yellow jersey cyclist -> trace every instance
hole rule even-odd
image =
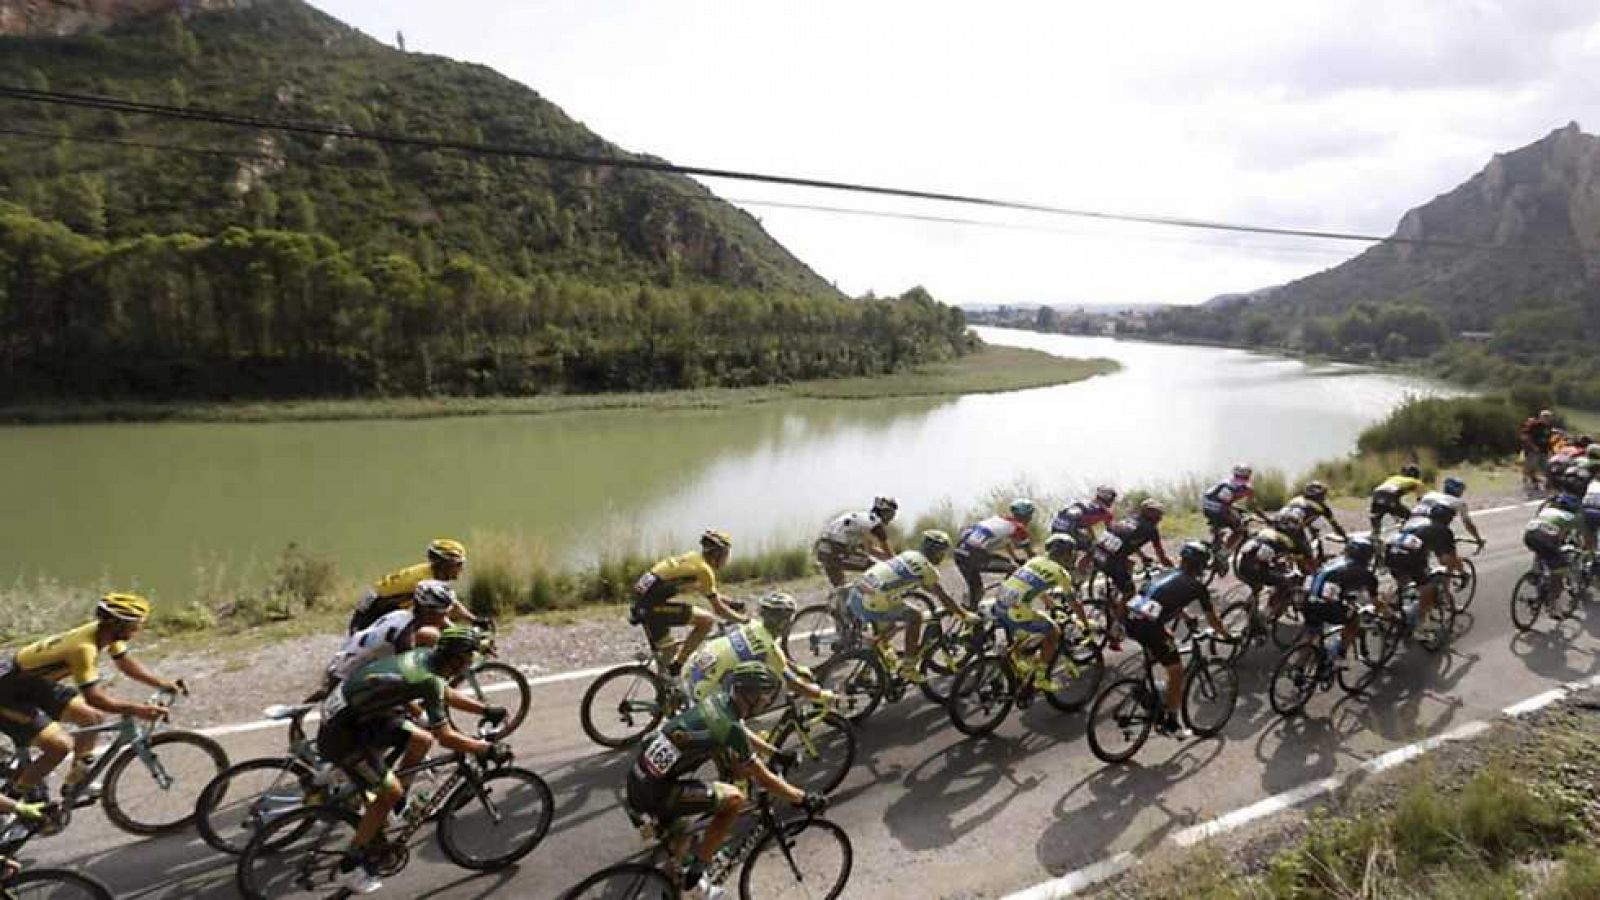
[[[648,815],[671,836],[667,840],[669,852],[682,859],[682,884],[686,898],[719,898],[725,893],[703,874],[727,839],[748,799],[732,782],[750,780],[781,799],[816,813],[828,805],[825,796],[806,793],[774,773],[757,754],[774,755],[774,749],[745,726],[743,720],[767,708],[780,691],[781,681],[761,662],[746,662],[736,667],[725,680],[726,692],[713,694],[670,720],[644,740],[626,779],[625,809],[636,823]],[[678,820],[708,816],[712,819],[691,851],[687,847],[690,835]],[[716,764],[719,780],[707,781],[696,774],[708,762]]]
[[[877,628],[904,625],[904,657],[900,662],[899,676],[915,684],[922,680],[917,663],[923,628],[921,613],[906,604],[905,597],[915,590],[928,590],[935,594],[947,610],[965,620],[972,619],[972,614],[959,606],[940,584],[937,567],[951,548],[950,535],[938,529],[921,533],[918,550],[904,551],[892,558],[875,564],[847,589],[844,598],[845,611],[857,620]]]
[[[1303,516],[1308,538],[1315,536],[1315,531],[1319,522],[1326,522],[1342,541],[1349,541],[1349,536],[1337,519],[1328,501],[1328,488],[1323,482],[1314,480],[1307,483],[1299,494],[1289,500],[1285,507],[1299,509]]]
[[[396,750],[401,753],[395,769],[405,769],[421,762],[436,742],[449,749],[503,762],[511,757],[509,747],[463,735],[452,728],[447,717],[446,704],[480,715],[490,713],[490,708],[448,688],[449,682],[470,667],[482,639],[473,628],[459,625],[445,628],[434,647],[417,649],[372,661],[350,675],[323,701],[321,726],[316,739],[318,753],[349,776],[354,784],[372,792],[349,849],[339,866],[341,887],[359,895],[373,892],[383,885],[365,851],[381,832],[391,811],[402,809],[406,786],[385,760]],[[414,703],[420,705],[421,728],[409,716]]]
[[[666,558],[656,563],[635,582],[635,595],[629,618],[630,623],[643,626],[653,652],[661,651],[672,627],[691,626],[690,632],[679,649],[676,657],[667,663],[668,673],[677,675],[715,625],[717,618],[742,624],[749,619],[727,605],[719,592],[717,572],[727,561],[731,552],[731,539],[725,531],[711,529],[701,534],[699,551]],[[685,589],[697,592],[706,598],[716,615],[676,598]]]
[[[875,497],[870,510],[843,513],[830,520],[814,544],[814,556],[834,589],[847,585],[846,573],[863,571],[868,566],[859,560],[882,560],[892,556],[887,529],[897,514],[899,504],[892,497]]]
[[[790,594],[772,591],[758,600],[758,620],[745,624],[722,636],[706,641],[690,663],[686,678],[689,696],[694,703],[722,690],[727,677],[740,665],[753,662],[762,664],[791,688],[821,703],[828,704],[835,700],[834,694],[819,687],[808,672],[789,661],[780,643],[795,615],[797,604]]]
[[[1015,566],[1026,561],[1031,539],[1029,525],[1035,513],[1035,503],[1022,497],[1010,501],[1006,515],[991,516],[965,529],[961,534],[954,551],[955,565],[966,583],[968,608],[975,609],[983,594],[982,576],[992,559],[1003,552]]]
[[[1043,636],[1033,660],[1017,659],[1020,666],[1033,669],[1033,682],[1036,689],[1045,693],[1053,693],[1061,689],[1051,678],[1045,663],[1054,658],[1062,638],[1062,631],[1051,616],[1034,608],[1032,604],[1036,599],[1058,594],[1071,604],[1079,619],[1087,628],[1087,614],[1078,598],[1071,574],[1078,549],[1077,541],[1070,534],[1054,533],[1044,543],[1045,554],[1033,557],[1012,573],[1001,584],[996,592],[995,616],[1009,634],[1020,633]]]
[[[427,562],[407,567],[389,574],[370,586],[358,604],[348,624],[347,634],[353,634],[368,627],[379,618],[398,609],[409,608],[419,583],[429,579],[450,582],[459,577],[466,562],[466,548],[459,541],[442,538],[433,540],[427,547]],[[448,613],[457,624],[479,622],[459,599]]]
[[[348,636],[326,668],[322,687],[305,702],[321,702],[331,690],[359,668],[377,659],[436,644],[441,629],[449,624],[449,612],[459,601],[455,591],[445,581],[426,579],[418,583],[409,609],[398,609],[386,614],[367,627]]]
[[[1371,495],[1369,509],[1370,536],[1376,542],[1386,519],[1392,517],[1402,525],[1411,517],[1410,510],[1403,500],[1404,495],[1420,492],[1425,485],[1421,478],[1422,472],[1420,466],[1413,464],[1405,464],[1398,474],[1388,477],[1375,488]]]
[[[105,691],[98,672],[99,655],[104,651],[123,674],[136,681],[163,691],[187,692],[183,682],[163,679],[131,655],[127,645],[150,615],[151,605],[143,596],[127,593],[108,593],[97,602],[95,620],[71,630],[28,645],[0,659],[0,730],[9,736],[19,751],[30,746],[37,755],[6,788],[8,794],[37,802],[47,798],[43,782],[70,751],[75,756],[63,788],[80,786],[87,776],[97,735],[89,732],[70,736],[60,723],[63,719],[82,728],[102,723],[103,714],[131,716],[153,722],[167,714],[162,706],[116,700]],[[81,799],[92,799],[99,791],[90,784],[80,794]]]

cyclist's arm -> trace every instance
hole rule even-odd
[[[749,621],[748,617],[737,612],[727,605],[719,592],[713,589],[704,594],[713,611],[717,616],[725,621],[729,621],[743,623]]]
[[[459,597],[454,600],[450,609],[447,615],[449,620],[456,623],[466,623],[470,624],[479,621],[476,617]]]
[[[1225,639],[1231,639],[1232,636],[1219,617],[1207,592],[1200,597],[1200,605],[1210,627]]]
[[[883,560],[891,558],[894,554],[890,545],[886,529],[881,526],[872,530],[866,545],[868,555],[876,559]]]
[[[440,744],[448,749],[463,753],[478,755],[486,753],[491,745],[489,741],[475,739],[467,736],[454,729],[448,722],[443,722],[430,731]]]
[[[928,587],[940,601],[947,611],[964,619],[972,615],[959,605],[941,585],[936,583]]]
[[[778,748],[763,738],[756,729],[749,727],[747,723],[741,721],[740,724],[750,745],[755,751],[764,756],[769,756],[777,752]],[[754,756],[751,761],[755,761]]]
[[[791,804],[799,804],[805,799],[805,793],[774,773],[759,759],[753,757],[735,768],[733,774],[737,778],[750,778],[770,793],[780,797]]]
[[[162,707],[146,704],[121,701],[110,696],[99,683],[80,688],[82,697],[90,706],[98,710],[116,715],[127,715],[150,720],[158,719],[164,716],[166,712]]]
[[[489,705],[478,700],[466,693],[453,688],[446,688],[446,703],[451,707],[475,715],[480,715],[487,709]]]
[[[1173,563],[1165,550],[1159,534],[1158,534],[1151,539],[1151,545],[1155,552],[1162,566],[1169,568],[1174,567]]]
[[[182,690],[179,682],[163,679],[138,660],[130,653],[112,658],[117,668],[124,674],[136,681],[159,690],[176,692]]]

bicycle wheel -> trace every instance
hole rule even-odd
[[[1520,631],[1525,632],[1532,629],[1543,606],[1543,580],[1536,571],[1530,571],[1523,574],[1514,585],[1510,601],[1510,617],[1515,627]]]
[[[1269,692],[1269,700],[1274,711],[1283,716],[1289,716],[1298,713],[1316,692],[1322,651],[1314,645],[1300,645],[1289,650],[1280,659],[1273,672]]]
[[[1416,630],[1418,643],[1429,652],[1438,652],[1448,645],[1453,638],[1456,613],[1454,606],[1446,597],[1439,597],[1432,605],[1425,620],[1419,621]]]
[[[250,900],[293,898],[319,898],[345,895],[338,886],[339,868],[355,835],[358,819],[354,813],[325,806],[305,808],[282,816],[258,832],[247,845],[238,862],[235,879],[240,894]]]
[[[1296,645],[1305,629],[1304,618],[1299,605],[1297,594],[1283,598],[1277,616],[1272,617],[1267,627],[1275,644],[1279,649],[1286,650]]]
[[[853,847],[844,829],[830,821],[822,819],[805,819],[786,822],[763,838],[746,861],[740,874],[739,889],[741,900],[767,900],[771,898],[802,898],[806,900],[833,900],[842,894],[850,876],[853,864]]]
[[[1147,740],[1155,723],[1156,711],[1146,686],[1141,679],[1126,678],[1114,682],[1096,697],[1090,708],[1087,734],[1089,746],[1096,757],[1106,763],[1121,763],[1134,756]]]
[[[807,791],[828,794],[835,790],[848,774],[856,757],[857,741],[853,726],[845,717],[829,710],[821,719],[811,721],[803,726],[788,716],[774,731],[770,740],[776,748],[797,752],[799,762],[782,774],[790,783]]]
[[[1208,659],[1200,666],[1191,666],[1186,675],[1183,708],[1183,714],[1188,726],[1199,737],[1210,737],[1221,731],[1231,718],[1236,705],[1239,687],[1237,673],[1232,666],[1218,659]]]
[[[202,791],[196,805],[196,823],[198,832],[207,845],[228,855],[239,855],[257,831],[283,814],[301,808],[314,787],[312,770],[296,757],[249,759],[230,767],[211,780]]]
[[[524,769],[505,767],[484,774],[475,784],[470,778],[461,784],[439,814],[437,836],[440,848],[450,860],[463,868],[480,871],[503,868],[531,852],[545,837],[552,821],[555,803],[549,787],[539,775]]]
[[[1228,632],[1236,638],[1235,642],[1227,647],[1227,658],[1229,662],[1236,662],[1249,647],[1265,643],[1266,637],[1256,625],[1254,614],[1255,603],[1248,598],[1232,601],[1224,607],[1219,617]]]
[[[96,879],[77,872],[59,869],[40,868],[27,870],[0,882],[0,897],[19,900],[115,900],[115,895],[102,883]]]
[[[845,629],[829,603],[819,603],[806,606],[797,612],[785,635],[784,644],[789,659],[798,665],[814,669],[823,665],[839,653],[845,642]]]
[[[451,681],[452,687],[481,703],[501,706],[507,710],[508,716],[501,725],[487,732],[479,732],[480,716],[452,707],[446,709],[454,729],[466,735],[481,734],[488,739],[494,739],[514,732],[526,718],[531,702],[531,692],[526,676],[512,665],[498,660],[482,660]]]
[[[969,662],[956,677],[948,706],[951,721],[959,731],[970,736],[983,736],[991,733],[1002,723],[1009,713],[1018,689],[1004,661],[997,656],[985,655]]]
[[[1472,560],[1464,557],[1461,560],[1463,566],[1462,571],[1452,574],[1451,578],[1456,605],[1457,613],[1466,611],[1471,605],[1475,597],[1478,584],[1476,568]]]
[[[1059,658],[1052,671],[1052,675],[1062,689],[1046,695],[1046,700],[1057,710],[1070,713],[1080,711],[1093,699],[1103,680],[1106,670],[1102,649],[1086,644],[1077,646],[1070,655],[1072,663],[1077,669],[1077,676],[1068,678],[1066,665]]]
[[[838,710],[852,723],[859,723],[871,715],[882,701],[888,682],[888,676],[874,650],[863,648],[842,654],[820,668],[817,673],[818,684],[839,694]]]
[[[681,892],[670,876],[655,867],[641,863],[625,863],[606,868],[595,873],[561,895],[560,900],[679,900]]]
[[[230,765],[226,753],[216,741],[195,733],[180,731],[163,731],[150,736],[148,743],[149,761],[131,749],[124,749],[105,773],[103,805],[107,818],[120,828],[133,834],[156,835],[182,830],[194,821],[198,797],[208,783]]]
[[[660,724],[667,714],[668,689],[651,667],[641,664],[633,664],[612,669],[602,674],[586,691],[580,705],[580,718],[582,727],[587,736],[596,743],[607,748],[618,749],[631,745]]]
[[[924,696],[931,701],[942,705],[948,702],[955,677],[972,656],[966,628],[959,618],[942,609],[935,611],[924,627],[922,659],[918,665],[924,681],[918,686]]]

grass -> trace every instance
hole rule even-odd
[[[796,398],[841,400],[939,396],[1009,391],[1068,383],[1115,371],[1120,365],[1108,359],[1068,359],[1029,349],[989,346],[955,360],[876,377],[816,380],[761,387],[599,394],[550,394],[522,397],[409,397],[229,403],[170,404],[135,402],[73,402],[30,404],[0,407],[0,423],[27,424],[152,421],[238,423],[432,418],[495,415],[529,415],[590,410],[641,409],[716,409]]]

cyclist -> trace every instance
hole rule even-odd
[[[1398,474],[1388,477],[1375,488],[1371,495],[1369,510],[1370,535],[1376,540],[1380,534],[1386,518],[1391,517],[1403,525],[1410,517],[1410,511],[1401,499],[1407,494],[1420,491],[1426,485],[1421,479],[1421,467],[1413,463],[1402,466]]]
[[[1342,541],[1349,541],[1349,536],[1335,516],[1328,501],[1328,488],[1322,481],[1312,480],[1304,486],[1301,493],[1291,499],[1285,507],[1300,509],[1304,518],[1304,526],[1309,530],[1307,538],[1315,537],[1317,524],[1325,520]]]
[[[1600,478],[1593,477],[1593,473],[1600,468],[1600,444],[1591,444],[1584,462],[1589,463],[1584,469],[1591,474],[1582,497],[1581,508],[1586,527],[1586,546],[1591,550],[1595,550],[1600,532]]]
[[[1545,468],[1553,439],[1554,415],[1550,409],[1544,409],[1537,416],[1526,419],[1520,427],[1518,436],[1522,447],[1523,461],[1523,483],[1526,490],[1536,493],[1542,490],[1540,477]]]
[[[1147,544],[1152,546],[1161,565],[1170,568],[1173,564],[1163,548],[1159,528],[1166,509],[1157,499],[1147,497],[1140,505],[1135,515],[1118,520],[1107,526],[1094,545],[1094,566],[1110,580],[1117,590],[1111,604],[1113,624],[1109,641],[1112,651],[1122,649],[1117,625],[1124,617],[1126,604],[1136,591],[1131,569],[1131,557]]]
[[[848,588],[844,598],[845,609],[858,621],[877,627],[890,627],[896,623],[904,625],[904,658],[900,661],[899,676],[914,683],[923,681],[917,663],[923,628],[921,613],[905,604],[905,596],[914,590],[925,589],[933,592],[946,609],[965,620],[973,615],[959,606],[939,583],[937,566],[951,549],[951,540],[944,531],[930,530],[922,533],[918,550],[907,550],[870,568]]]
[[[867,567],[858,561],[865,557],[878,560],[886,559],[892,555],[886,526],[893,520],[898,510],[898,504],[892,497],[875,497],[870,510],[843,513],[829,521],[814,545],[815,558],[833,587],[837,589],[847,584],[846,572],[861,572]]]
[[[629,618],[630,623],[644,626],[653,653],[661,653],[671,627],[690,625],[691,629],[674,658],[667,662],[667,671],[675,677],[714,626],[717,619],[743,624],[748,618],[727,605],[719,591],[716,572],[728,561],[731,550],[731,539],[725,531],[711,529],[700,535],[700,551],[666,558],[657,562],[635,584],[635,595]],[[683,588],[692,588],[707,599],[716,615],[674,598]]]
[[[67,734],[61,720],[84,728],[102,723],[104,713],[157,721],[167,714],[162,706],[122,701],[109,696],[99,678],[98,661],[102,651],[111,657],[117,669],[131,679],[163,691],[188,692],[183,682],[163,679],[130,654],[128,645],[151,614],[151,604],[142,596],[129,593],[107,593],[96,603],[96,619],[79,627],[33,643],[0,659],[0,730],[10,737],[18,751],[31,747],[37,758],[22,768],[6,791],[12,796],[39,803],[48,799],[44,781],[70,751],[75,758],[63,784],[63,793],[84,789],[79,799],[91,799],[99,794],[97,785],[83,785],[92,765],[96,733]],[[61,683],[70,676],[73,686]]]
[[[1214,536],[1223,536],[1223,545],[1230,554],[1239,545],[1245,534],[1243,518],[1234,505],[1243,503],[1248,510],[1254,512],[1253,468],[1245,463],[1233,466],[1230,478],[1219,482],[1204,493],[1201,503],[1202,512]]]
[[[380,617],[395,610],[409,606],[421,581],[431,579],[448,582],[458,579],[466,562],[466,549],[459,541],[442,538],[431,541],[426,550],[427,562],[407,567],[389,574],[370,586],[353,613],[347,628],[347,634],[353,634],[368,627]],[[449,613],[458,622],[478,623],[470,611],[458,600]]]
[[[1300,643],[1308,644],[1329,625],[1344,626],[1330,649],[1336,666],[1342,664],[1347,648],[1355,642],[1358,620],[1351,613],[1352,606],[1373,600],[1378,594],[1378,581],[1371,568],[1376,547],[1368,537],[1357,537],[1347,541],[1341,556],[1323,565],[1309,581],[1303,613],[1305,621]]]
[[[338,684],[359,668],[376,659],[408,651],[417,646],[432,646],[437,643],[440,629],[448,625],[448,613],[459,602],[456,593],[446,581],[427,579],[418,583],[410,609],[398,609],[382,616],[369,626],[349,636],[325,669],[323,686],[305,702],[320,702]]]
[[[1180,549],[1180,563],[1177,568],[1163,573],[1149,583],[1141,593],[1128,604],[1127,632],[1165,672],[1167,710],[1162,729],[1179,740],[1187,739],[1192,734],[1180,722],[1180,712],[1183,706],[1184,675],[1180,657],[1169,626],[1193,601],[1200,603],[1210,625],[1223,640],[1233,640],[1214,610],[1208,589],[1202,579],[1212,562],[1210,549],[1203,543],[1188,540]]]
[[[505,762],[512,756],[509,746],[464,736],[449,725],[446,703],[491,719],[491,708],[448,688],[449,682],[469,667],[481,643],[478,633],[469,626],[452,625],[442,630],[436,645],[374,660],[351,674],[322,703],[323,722],[316,738],[318,753],[349,776],[353,783],[372,793],[349,848],[339,866],[340,884],[357,895],[375,892],[382,884],[366,851],[381,832],[391,811],[401,810],[408,785],[384,759],[400,750],[399,771],[419,764],[436,742],[451,750],[476,755],[493,762]],[[409,716],[414,704],[420,706],[421,729]]]
[[[1452,507],[1441,504],[1428,507],[1425,519],[1406,524],[1389,537],[1385,545],[1385,561],[1399,589],[1411,584],[1417,585],[1419,601],[1415,610],[1406,612],[1406,629],[1414,629],[1417,623],[1425,620],[1437,599],[1439,580],[1430,567],[1430,557],[1453,573],[1462,569],[1451,524],[1456,514]]]
[[[1003,551],[1015,566],[1026,561],[1031,539],[1029,524],[1035,514],[1035,504],[1026,498],[1018,498],[1011,501],[1006,515],[990,516],[962,531],[954,553],[955,565],[966,581],[968,609],[975,609],[984,592],[982,576],[994,556]]]
[[[1088,617],[1077,595],[1071,575],[1078,547],[1076,540],[1070,534],[1054,533],[1044,543],[1045,554],[1033,557],[1007,577],[998,588],[995,608],[997,619],[1010,635],[1021,633],[1042,636],[1042,642],[1031,659],[1015,658],[1024,675],[1031,669],[1035,688],[1043,693],[1053,693],[1061,689],[1051,678],[1048,663],[1055,655],[1062,637],[1061,629],[1049,614],[1036,611],[1031,604],[1038,597],[1058,594],[1069,602],[1086,629]]]
[[[1268,616],[1276,618],[1291,587],[1299,582],[1302,573],[1311,572],[1315,567],[1314,553],[1306,538],[1304,530],[1304,514],[1297,507],[1286,507],[1274,516],[1270,524],[1262,528],[1245,541],[1240,551],[1238,578],[1249,587],[1252,604],[1258,602],[1261,590],[1270,587]]]
[[[1454,476],[1448,476],[1443,479],[1441,491],[1430,491],[1422,495],[1417,504],[1411,511],[1411,519],[1426,517],[1427,508],[1439,504],[1450,506],[1456,511],[1457,518],[1476,543],[1483,544],[1483,539],[1470,515],[1469,505],[1464,498],[1466,483],[1461,479]]]
[[[1569,544],[1579,544],[1585,540],[1581,501],[1571,494],[1561,493],[1543,508],[1525,525],[1523,544],[1550,570],[1553,588],[1551,596],[1559,596],[1564,588],[1567,563],[1566,548]]]
[[[758,619],[721,636],[705,642],[690,664],[686,678],[689,696],[697,702],[722,689],[727,678],[738,666],[748,662],[762,663],[775,675],[785,680],[787,685],[805,695],[825,704],[835,699],[832,693],[819,687],[809,672],[789,661],[780,642],[793,620],[797,606],[793,596],[782,592],[770,592],[758,600]]]
[[[768,792],[814,813],[826,807],[826,798],[791,785],[763,763],[756,753],[774,754],[774,749],[744,725],[743,720],[768,707],[780,689],[780,680],[760,662],[741,663],[727,676],[725,693],[713,694],[670,720],[646,738],[628,774],[625,805],[635,822],[648,815],[675,837],[668,838],[668,851],[681,859],[682,885],[688,898],[717,898],[724,894],[705,874],[744,808],[747,796],[731,781],[750,779]],[[677,825],[679,819],[709,815],[712,819],[691,852],[684,854],[688,837]],[[709,761],[717,766],[719,781],[696,779],[696,772]]]
[[[1113,506],[1119,494],[1113,487],[1103,485],[1097,488],[1092,498],[1086,502],[1074,502],[1058,512],[1049,527],[1052,534],[1061,533],[1071,535],[1080,549],[1091,547],[1094,543],[1096,526],[1105,527],[1114,520]],[[1091,561],[1086,553],[1080,562],[1085,565]]]

